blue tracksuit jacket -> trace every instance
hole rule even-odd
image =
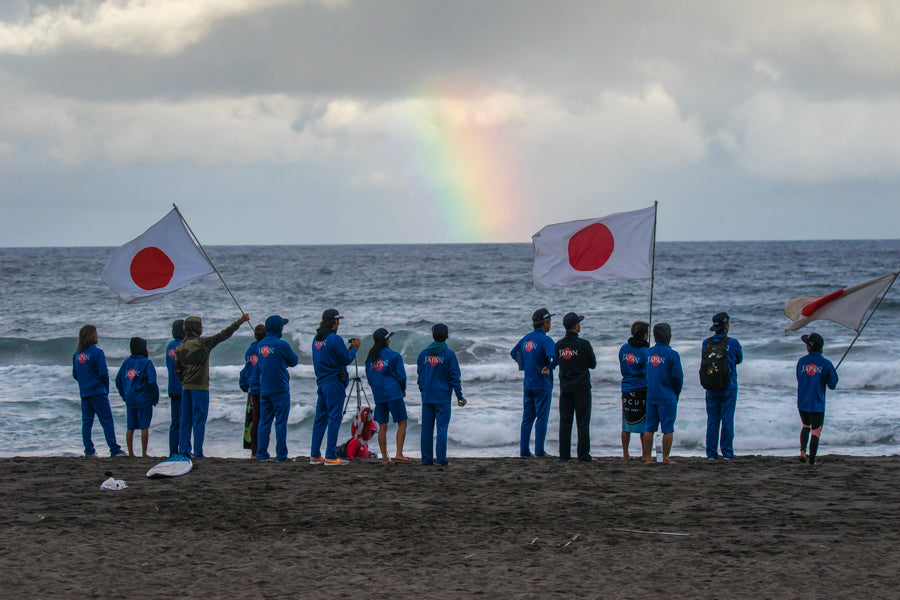
[[[684,377],[679,353],[666,344],[657,343],[647,351],[646,375],[647,389],[647,396],[646,400],[648,404],[677,404],[683,385]]]
[[[376,404],[402,399],[405,392],[407,379],[402,355],[386,347],[381,350],[379,359],[375,361],[367,360],[365,367],[367,380],[372,391]]]
[[[258,363],[258,342],[254,341],[248,348],[245,354],[245,365],[240,372],[239,381],[239,386],[242,391],[256,395],[260,394],[259,377],[257,365]]]
[[[825,387],[835,390],[838,380],[838,375],[831,361],[827,359],[819,352],[810,352],[805,356],[801,357],[797,364],[796,373],[798,384],[798,409],[807,412],[825,412]]]
[[[182,394],[182,386],[181,382],[175,374],[174,368],[175,358],[175,351],[184,338],[175,338],[167,345],[166,354],[166,364],[168,376],[168,394]]]
[[[457,355],[443,343],[434,342],[419,354],[417,361],[418,386],[422,397],[423,404],[436,404],[449,403],[454,391],[458,399],[462,399],[461,376]]]
[[[73,355],[73,378],[78,381],[81,399],[96,395],[107,395],[109,391],[109,376],[104,352],[94,344],[78,352]]]
[[[322,341],[314,339],[312,344],[313,363],[318,385],[331,378],[338,378],[346,386],[349,381],[346,366],[350,364],[355,360],[357,352],[355,349],[348,349],[343,339],[335,333],[331,333]]]
[[[116,387],[120,395],[130,409],[140,409],[157,405],[159,398],[159,390],[157,382],[155,367],[149,359],[143,356],[131,355],[121,366],[115,378]]]
[[[620,349],[619,353],[620,371],[622,376],[621,389],[623,393],[646,388],[646,371],[647,353],[649,349],[645,347],[636,347],[626,342]]]
[[[524,388],[532,390],[553,390],[553,376],[552,371],[557,365],[555,354],[555,343],[542,328],[535,328],[532,332],[523,337],[512,349],[509,355],[519,364],[519,369],[524,371]],[[541,374],[542,367],[549,367],[552,372],[547,375]]]
[[[290,391],[288,367],[292,367],[298,365],[299,359],[288,343],[280,339],[280,332],[267,331],[266,335],[257,345],[257,362],[256,369],[259,393],[267,396]]]

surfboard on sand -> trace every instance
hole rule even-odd
[[[171,477],[183,475],[189,472],[192,468],[192,462],[188,456],[184,455],[174,455],[166,460],[155,465],[147,472],[147,477]]]

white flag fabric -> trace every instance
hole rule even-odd
[[[652,249],[656,207],[609,215],[601,218],[581,220],[549,225],[542,229],[532,237],[535,254],[533,272],[534,286],[539,290],[582,282],[621,279],[637,279],[650,278],[652,274]]]
[[[875,299],[884,292],[892,283],[899,273],[889,273],[882,276],[834,292],[822,297],[812,296],[802,296],[789,299],[785,305],[784,314],[793,321],[784,331],[795,331],[816,320],[828,320],[839,324],[858,332],[865,316]]]
[[[179,289],[191,282],[214,272],[212,266],[190,237],[177,210],[173,209],[162,219],[138,237],[115,250],[102,271],[101,278],[118,296],[120,304],[140,303],[161,297]]]

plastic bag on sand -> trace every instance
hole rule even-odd
[[[111,476],[103,482],[100,487],[101,490],[120,490],[128,487],[124,480],[116,480]]]

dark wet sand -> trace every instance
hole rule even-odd
[[[148,480],[144,473],[160,459],[0,458],[0,598],[520,598],[571,597],[625,599],[654,598],[897,598],[900,590],[900,457],[824,457],[816,471],[784,457],[742,457],[726,463],[683,457],[676,466],[648,465],[608,457],[591,464],[544,459],[455,459],[449,468],[357,462],[337,469],[303,463],[256,463],[235,459],[202,458],[188,476]],[[123,491],[99,491],[107,469],[130,485]]]

